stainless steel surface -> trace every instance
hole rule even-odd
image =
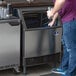
[[[36,30],[32,31],[34,30],[30,31],[25,31],[25,58],[34,57],[42,56],[47,55],[54,54],[55,53],[59,53],[61,50],[61,30],[62,32],[61,28],[58,28],[54,31],[54,29],[50,29],[40,30]],[[56,32],[58,34],[56,34],[52,32]]]
[[[24,8],[20,8],[20,11],[23,11],[23,13],[32,12],[43,11],[47,12],[46,11],[48,8],[48,6],[42,6],[40,7],[32,7]]]
[[[41,56],[48,55],[56,53],[59,53],[61,50],[61,34],[62,32],[61,27],[57,28],[55,28],[55,27],[51,29],[50,27],[50,29],[47,27],[32,28],[28,29],[26,26],[26,25],[29,26],[26,24],[26,20],[24,20],[23,14],[30,13],[31,13],[35,12],[33,13],[44,12],[42,11],[47,12],[45,11],[49,8],[45,6],[46,7],[36,7],[22,8],[20,10],[20,17],[22,20],[23,27],[23,31],[25,31],[24,34],[25,38],[24,36],[24,43],[25,41],[24,46],[24,48],[25,52],[24,50],[25,56],[24,54],[25,58],[36,57]],[[56,31],[57,35],[55,33]]]
[[[51,37],[52,36],[53,36],[52,33],[50,32],[51,31],[46,29],[46,30],[25,31],[25,58],[28,58],[28,57],[37,57],[37,56],[43,56],[43,55],[47,55],[50,54],[51,51],[53,52],[54,48],[51,48],[54,47],[54,44],[53,44],[54,40],[53,37]],[[51,35],[49,38],[49,32],[50,32],[50,35]],[[51,39],[51,42],[50,42],[50,39]],[[50,37],[51,37],[51,38]],[[51,47],[52,46],[52,47]]]
[[[10,24],[6,23],[1,23],[0,26],[0,70],[9,68],[13,67],[17,67],[20,66],[20,26],[11,26]]]
[[[37,13],[38,12],[45,11],[45,13],[48,8],[48,6],[46,7],[47,6],[42,7],[35,7],[23,8],[19,8],[18,10],[19,16],[22,21],[22,46],[23,50],[22,48],[23,53],[22,51],[23,57],[22,56],[23,65],[22,63],[23,69],[23,73],[26,74],[26,58],[38,57],[43,56],[49,55],[61,52],[61,37],[62,29],[61,28],[57,28],[47,29],[49,28],[43,29],[42,30],[41,27],[38,27],[41,29],[39,29],[35,28],[37,29],[36,31],[34,27],[34,29],[30,28],[31,29],[30,31],[27,27],[26,19],[25,21],[23,14],[30,13],[28,12],[32,13],[31,12]],[[43,28],[44,28],[46,27],[42,27],[42,29]],[[56,31],[56,35],[55,33]],[[30,24],[30,21],[29,22]]]
[[[61,52],[61,43],[62,31],[62,26],[61,28],[57,28],[56,30],[55,37],[55,51],[56,53]]]

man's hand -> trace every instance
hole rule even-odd
[[[54,25],[55,21],[56,20],[58,16],[58,11],[57,14],[56,12],[52,18],[52,21],[51,19],[49,23],[48,26],[52,27]],[[51,14],[49,14],[51,13],[47,11],[47,15],[50,20],[50,18]]]
[[[47,11],[47,16],[49,20],[51,17],[51,20],[53,16],[52,9]]]
[[[55,21],[53,20],[49,22],[48,26],[52,27],[54,25]]]

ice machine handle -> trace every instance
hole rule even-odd
[[[13,17],[12,17],[10,21],[8,23],[12,26],[18,26],[20,24],[21,20],[17,18]],[[13,18],[13,19],[12,20],[12,18]]]
[[[8,23],[12,26],[19,26],[20,22],[16,21],[18,22],[10,22]]]

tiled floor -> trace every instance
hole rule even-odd
[[[39,66],[27,68],[27,74],[25,75],[23,73],[15,74],[15,72],[13,72],[13,69],[6,70],[4,71],[0,71],[0,76],[59,76],[60,75],[52,74],[51,73],[51,66],[46,65],[43,65]]]

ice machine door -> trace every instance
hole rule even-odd
[[[19,66],[20,62],[20,25],[18,26],[12,26],[8,23],[1,23],[0,26],[0,67],[4,68],[5,66],[7,68],[12,67]]]

